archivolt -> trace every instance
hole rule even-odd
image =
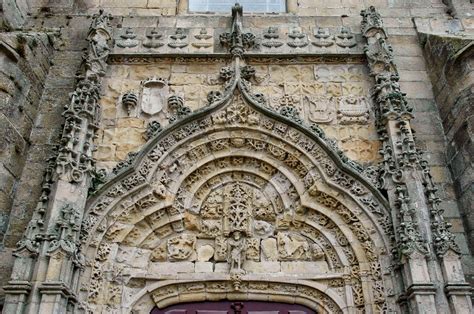
[[[131,168],[107,183],[89,203],[83,234],[87,257],[92,266],[87,269],[86,277],[91,278],[91,286],[99,287],[105,279],[104,270],[114,248],[131,247],[153,251],[152,258],[159,260],[169,238],[189,234],[183,241],[191,241],[197,231],[190,228],[189,217],[198,214],[203,202],[214,191],[230,183],[242,182],[266,192],[274,207],[282,206],[280,212],[289,216],[288,230],[310,239],[324,249],[332,271],[336,273],[341,272],[348,276],[345,282],[341,279],[334,288],[346,286],[351,296],[346,299],[346,305],[360,307],[369,306],[366,302],[383,304],[384,298],[380,259],[389,251],[390,216],[383,199],[365,179],[342,163],[327,143],[306,129],[287,119],[271,114],[261,107],[252,107],[237,93],[230,99],[224,99],[213,107],[181,121],[157,136],[142,150]],[[89,289],[88,296],[90,300],[99,294],[98,289]],[[350,267],[349,273],[342,270],[342,266]],[[382,261],[383,266],[388,266],[387,261]]]
[[[347,310],[344,300],[337,294],[332,291],[328,291],[326,286],[310,281],[295,281],[290,279],[283,281],[272,280],[270,281],[244,281],[239,284],[239,290],[236,291],[231,282],[217,279],[205,281],[166,281],[157,283],[138,292],[125,308],[142,313],[150,312],[155,305],[161,308],[185,302],[212,301],[224,299],[245,301],[243,300],[267,301],[271,301],[305,305],[319,313],[326,314],[342,313]]]

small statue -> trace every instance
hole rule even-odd
[[[245,257],[244,250],[245,252],[245,238],[242,237],[242,233],[239,231],[234,231],[229,239],[228,238],[229,251],[230,273],[243,273],[245,272],[242,268],[243,261]]]

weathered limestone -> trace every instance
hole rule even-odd
[[[456,148],[450,154],[452,172],[465,214],[469,203],[469,173],[465,157],[469,149],[469,124],[463,126],[462,113],[468,101],[464,100],[447,117],[441,126],[435,103],[451,106],[459,94],[433,81],[433,91],[427,74],[437,61],[424,56],[416,37],[418,32],[429,34],[425,26],[460,33],[468,45],[469,19],[454,19],[449,22],[424,17],[443,15],[446,6],[427,1],[376,1],[386,26],[359,32],[361,2],[288,1],[288,14],[242,16],[241,8],[234,8],[232,19],[218,14],[188,14],[187,1],[88,1],[56,1],[48,5],[32,0],[16,24],[32,31],[61,27],[62,42],[55,41],[53,63],[31,68],[49,79],[32,94],[42,113],[31,112],[25,125],[21,120],[6,121],[15,143],[9,143],[1,168],[0,204],[12,213],[3,243],[7,248],[1,255],[9,255],[29,220],[7,289],[6,311],[31,312],[77,312],[150,311],[153,306],[163,307],[181,302],[207,300],[267,300],[305,304],[321,313],[431,310],[435,313],[463,313],[472,310],[464,274],[472,269],[455,193],[445,159],[444,132]],[[96,90],[81,78],[68,108],[59,157],[52,155],[42,183],[29,178],[43,178],[46,151],[50,151],[62,126],[59,117],[68,94],[76,89],[73,84],[86,36],[90,41],[88,72],[102,87]],[[111,27],[88,32],[89,19],[84,13],[96,12],[106,6],[114,16]],[[22,68],[11,77],[0,78],[7,95],[23,95],[16,86],[36,81]],[[101,116],[76,111],[87,97],[100,104]],[[35,51],[33,39],[27,46],[13,45],[14,64],[23,62],[22,52]],[[453,69],[469,68],[469,50],[461,50]],[[453,75],[469,85],[469,71]],[[431,34],[425,44],[425,51],[436,45]],[[108,35],[114,38],[114,46],[103,46]],[[15,160],[28,152],[24,166]],[[456,84],[449,87],[454,91],[469,89]],[[426,163],[419,155],[419,150],[426,150]],[[35,211],[31,201],[40,200]],[[54,246],[59,254],[47,253]],[[416,17],[416,30],[410,18]],[[9,105],[17,100],[7,97]]]
[[[109,17],[101,13],[94,18],[88,38],[90,46],[84,61],[82,76],[78,81],[76,91],[71,94],[71,103],[65,107],[64,115],[66,122],[63,132],[62,142],[57,158],[50,161],[43,183],[43,193],[25,232],[14,253],[16,257],[11,279],[4,288],[9,294],[5,302],[5,312],[26,312],[25,300],[31,292],[32,298],[29,310],[36,312],[61,312],[67,307],[76,307],[77,303],[73,301],[81,268],[84,262],[80,248],[77,244],[82,217],[82,209],[87,196],[87,191],[91,176],[95,176],[95,169],[91,154],[92,146],[99,110],[97,106],[99,78],[104,74],[110,36],[108,29]],[[35,281],[34,286],[26,282]],[[43,272],[38,275],[38,268]]]
[[[398,233],[396,237],[402,273],[407,291],[405,296],[407,299],[406,310],[421,311],[421,307],[435,313],[439,307],[448,312],[448,308],[444,303],[447,296],[450,310],[457,313],[472,309],[471,300],[467,297],[469,290],[464,278],[458,277],[458,272],[461,268],[460,251],[450,230],[451,225],[444,218],[439,199],[436,194],[437,190],[426,161],[422,159],[420,152],[416,147],[410,123],[413,116],[400,86],[397,68],[393,60],[393,50],[388,41],[380,15],[373,6],[361,13],[363,17],[362,31],[368,42],[365,49],[371,72],[376,82],[374,97],[378,122],[378,130],[383,141],[384,171],[382,177],[383,187],[387,190],[389,199],[397,210],[393,212],[394,220]],[[430,254],[439,257],[438,263],[434,263],[432,259],[427,258]],[[456,282],[457,289],[448,288],[452,282]],[[443,279],[439,278],[439,268],[443,269]],[[459,298],[452,296],[453,290],[457,290]],[[446,295],[438,293],[442,289],[446,291]],[[438,282],[444,282],[444,286],[439,286]],[[425,243],[432,243],[432,249]],[[430,224],[424,223],[431,220]],[[450,267],[450,271],[445,271]]]

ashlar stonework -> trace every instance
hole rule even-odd
[[[472,313],[471,288],[465,276],[472,273],[459,227],[453,226],[448,184],[435,166],[426,136],[419,128],[420,104],[414,101],[424,90],[405,85],[407,75],[423,76],[424,70],[407,71],[413,61],[398,51],[397,42],[407,38],[393,30],[394,17],[372,6],[362,9],[360,16],[333,19],[325,7],[318,19],[304,18],[316,8],[311,1],[287,1],[288,14],[249,16],[239,4],[232,6],[231,16],[189,15],[186,1],[144,1],[71,4],[71,10],[98,11],[89,19],[90,27],[81,35],[69,33],[87,17],[63,16],[69,25],[63,35],[50,35],[53,51],[85,50],[75,55],[82,60],[71,73],[70,96],[61,114],[63,120],[50,158],[45,159],[45,171],[31,211],[14,249],[11,276],[4,285],[3,313],[149,313],[154,309],[189,302],[229,300],[279,302],[303,305],[319,313]],[[28,20],[23,13],[36,8],[32,3],[7,19],[12,28]],[[45,103],[53,96],[55,63],[40,103]],[[458,49],[456,58],[463,60],[472,45]],[[8,48],[9,60],[21,60],[22,54]],[[68,5],[59,1],[58,15],[68,12]],[[448,3],[449,11],[458,13],[459,4]],[[421,28],[434,21],[416,20]],[[16,96],[12,83],[3,88]],[[112,15],[95,6],[111,9]],[[135,16],[125,16],[132,9]]]

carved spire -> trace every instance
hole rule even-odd
[[[240,4],[236,3],[232,8],[232,21],[231,32],[227,32],[220,35],[220,41],[223,46],[228,46],[232,55],[241,57],[244,53],[244,49],[248,49],[253,47],[256,45],[255,40],[255,35],[248,32],[244,33],[242,29],[242,24],[243,8]]]
[[[57,172],[63,180],[79,183],[83,181],[86,173],[94,174],[95,168],[95,163],[92,157],[92,148],[100,112],[99,104],[100,77],[104,76],[107,64],[106,62],[110,49],[111,34],[110,23],[111,16],[105,13],[101,10],[99,14],[95,15],[90,28],[87,39],[89,43],[89,48],[83,58],[83,63],[75,91],[70,95],[71,99],[70,103],[66,105],[63,114],[65,121],[61,143],[57,159]]]
[[[425,191],[427,205],[431,207],[430,211],[432,220],[432,230],[434,241],[434,247],[438,255],[443,255],[450,248],[457,252],[459,251],[454,241],[454,237],[449,230],[449,226],[441,215],[442,211],[438,207],[435,194],[436,189],[433,184],[429,169],[420,152],[416,147],[409,120],[413,119],[412,110],[400,88],[398,71],[393,61],[393,49],[388,42],[381,17],[374,7],[361,11],[362,19],[362,31],[367,40],[367,44],[364,49],[368,60],[371,73],[376,82],[373,95],[376,101],[376,110],[378,129],[385,143],[382,149],[385,167],[384,173],[393,176],[396,183],[397,191],[405,191],[398,193],[397,203],[400,211],[401,222],[405,225],[398,231],[406,243],[400,246],[402,253],[411,252],[416,248],[425,254],[429,251],[419,244],[423,241],[420,232],[414,232],[418,229],[414,211],[410,211],[411,215],[406,214],[400,204],[414,207],[414,203],[406,195],[408,191],[404,172],[414,169],[420,172]],[[388,129],[392,125],[391,121],[397,121],[396,128],[399,139],[390,139]],[[407,230],[413,230],[409,234],[405,234]],[[407,244],[412,249],[406,249]],[[407,225],[411,226],[407,229]]]
[[[465,282],[456,273],[455,269],[461,269],[459,258],[459,249],[454,240],[454,236],[449,230],[450,224],[446,222],[439,207],[440,200],[435,193],[437,189],[433,183],[428,164],[423,158],[421,150],[416,147],[414,135],[410,123],[413,118],[412,110],[408,104],[405,94],[401,91],[398,72],[394,62],[393,50],[388,41],[381,17],[374,7],[361,11],[363,19],[361,26],[363,36],[368,40],[364,49],[371,73],[375,80],[373,95],[375,102],[376,124],[382,144],[381,153],[383,157],[381,176],[383,187],[388,191],[394,205],[397,247],[395,251],[405,274],[419,274],[433,268],[439,268],[423,278],[430,289],[436,290],[436,281],[440,280],[432,273],[442,270],[445,284],[454,281],[458,283],[456,287],[460,302],[464,302],[463,309],[470,308],[470,300],[464,296]],[[426,311],[436,311],[432,300],[427,299],[417,304]],[[407,275],[405,284],[407,288],[413,284],[413,275]],[[439,264],[428,256],[432,255],[430,247],[439,258]],[[424,290],[412,293],[421,300]],[[450,303],[451,308],[462,307]],[[416,262],[407,262],[407,260],[416,260]],[[425,221],[429,216],[431,221]],[[455,310],[453,313],[462,313]]]

